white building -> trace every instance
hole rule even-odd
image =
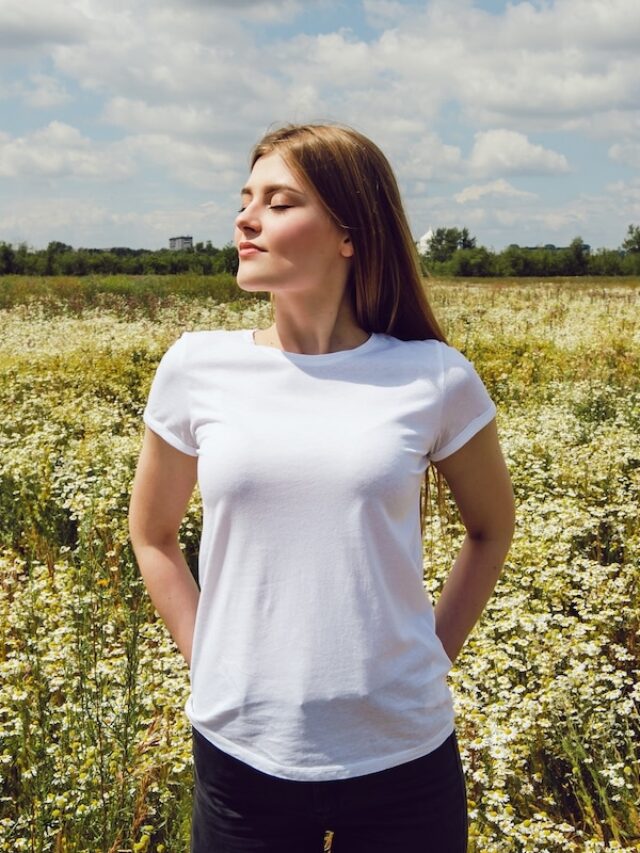
[[[430,243],[433,237],[433,231],[430,226],[427,231],[417,242],[417,249],[419,254],[422,255],[426,254],[428,252]]]
[[[188,248],[193,248],[193,240],[192,236],[181,236],[177,237],[170,238],[169,243],[169,248],[173,250],[180,250]]]

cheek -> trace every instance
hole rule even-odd
[[[291,256],[296,255],[306,256],[312,253],[316,255],[325,251],[329,252],[332,245],[331,236],[326,228],[316,222],[302,221],[288,222],[277,237],[278,246],[282,254]]]

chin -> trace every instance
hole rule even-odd
[[[236,280],[239,288],[245,291],[250,292],[270,291],[274,288],[264,281],[254,280],[238,275]]]

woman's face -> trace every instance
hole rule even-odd
[[[345,287],[352,253],[352,245],[346,232],[338,227],[325,210],[315,193],[295,176],[278,153],[272,153],[258,159],[253,168],[248,182],[241,192],[241,209],[235,223],[234,241],[239,255],[238,285],[244,290],[289,291],[316,291],[327,294],[338,288],[341,294]]]

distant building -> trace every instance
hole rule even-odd
[[[193,248],[193,240],[192,236],[181,236],[177,237],[170,238],[169,243],[169,248],[173,250],[181,250],[189,248]]]
[[[520,247],[518,244],[511,244],[510,248],[514,248],[518,249],[521,248],[526,251],[537,251],[544,250],[550,252],[566,252],[572,247],[568,246],[558,246],[549,243],[544,245]],[[590,254],[591,250],[591,246],[583,242],[580,245],[581,251],[585,254]]]
[[[422,255],[426,254],[428,252],[431,241],[433,238],[433,231],[430,226],[427,231],[417,242],[417,249],[419,254]]]

